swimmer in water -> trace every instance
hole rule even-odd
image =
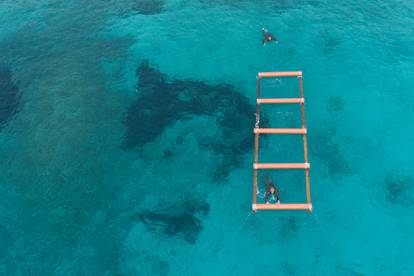
[[[280,204],[280,196],[279,192],[273,183],[272,180],[268,180],[266,184],[267,184],[267,188],[264,199],[265,199],[266,204],[273,203]]]
[[[263,194],[258,191],[257,190],[257,194],[260,198],[264,198],[266,204],[270,204],[271,203],[276,204],[280,204],[280,195],[278,190],[274,184],[273,183],[271,179],[267,179],[269,180],[266,180],[266,192],[264,193]]]
[[[262,40],[263,45],[266,45],[267,42],[272,42],[272,41],[277,43],[277,38],[270,33],[269,31],[264,28],[262,28],[263,39]]]

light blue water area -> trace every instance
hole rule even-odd
[[[67,1],[6,1],[0,4],[0,275],[261,275],[414,275],[412,255],[414,247],[414,175],[412,163],[414,99],[412,88],[414,77],[414,4],[410,1],[343,1],[339,4],[328,1],[191,1],[169,0]],[[313,212],[260,212],[250,216],[252,185],[253,138],[257,71],[303,70],[310,157]],[[301,161],[303,149],[299,138],[261,139],[261,157],[265,162]],[[297,172],[269,172],[260,174],[260,190],[264,189],[265,177],[272,177],[280,189],[282,202],[305,201],[304,175]],[[279,109],[263,108],[262,123],[274,127],[299,127],[299,108],[283,106]],[[295,97],[299,94],[296,80],[277,79],[262,85],[266,97]],[[280,42],[262,45],[261,27],[267,27]]]

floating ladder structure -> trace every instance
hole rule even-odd
[[[308,161],[307,136],[307,132],[305,119],[304,100],[302,77],[302,71],[295,71],[293,72],[264,72],[258,73],[258,86],[257,95],[256,118],[256,124],[254,130],[255,143],[254,154],[254,161],[253,168],[254,172],[253,187],[253,201],[252,208],[254,212],[257,210],[305,210],[312,211],[312,206],[310,194],[310,186],[309,173],[310,165]],[[257,203],[258,179],[258,170],[262,169],[297,169],[305,171],[306,187],[306,193],[307,203],[276,204],[261,204]],[[258,153],[259,151],[259,136],[262,134],[299,135],[303,135],[304,153],[304,163],[259,163]],[[300,104],[301,109],[302,128],[260,128],[260,104]],[[300,97],[298,98],[274,98],[268,99],[261,98],[261,90],[260,82],[262,78],[271,78],[273,77],[297,77],[299,81]]]

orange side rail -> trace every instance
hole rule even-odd
[[[252,208],[255,212],[255,210],[305,210],[312,211],[312,204],[308,203],[303,203],[305,204],[254,204],[253,203]]]
[[[310,205],[311,201],[310,186],[310,181],[309,170],[306,170],[305,173],[306,187],[306,191],[307,201]],[[308,162],[308,153],[307,138],[307,134],[303,135],[304,155],[304,160],[307,164]],[[304,105],[301,105],[301,112],[302,128],[306,128],[305,112],[305,108]],[[297,79],[299,79],[299,85],[300,97],[304,99],[303,87],[303,83],[302,76],[301,76]]]
[[[287,77],[302,76],[302,71],[293,71],[289,72],[259,72],[258,75],[259,78],[270,77]]]
[[[257,200],[258,182],[257,184],[258,175],[258,171],[254,169],[253,176],[253,185],[252,198],[253,204],[256,204]],[[254,163],[258,163],[259,142],[259,134],[255,134],[254,137]],[[259,129],[260,121],[260,105],[258,102],[256,105],[256,120],[255,127]],[[260,78],[258,78],[257,81],[257,99],[261,98],[261,93]]]

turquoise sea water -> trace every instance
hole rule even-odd
[[[414,248],[414,173],[412,163],[414,96],[412,85],[414,78],[414,3],[409,1],[259,1],[118,0],[114,1],[0,1],[0,275],[261,275],[414,275],[412,256]],[[253,135],[257,71],[303,70],[311,170],[311,189],[314,212],[260,212],[250,216],[252,183]],[[291,137],[263,139],[261,151],[262,160],[301,162],[301,141]],[[278,184],[283,202],[305,200],[303,175],[297,172],[269,173]],[[266,108],[263,123],[276,127],[298,127],[300,114],[298,107]],[[263,92],[268,96],[297,96],[297,82],[283,79],[265,83]],[[279,40],[278,44],[261,45],[261,27],[267,27]]]

